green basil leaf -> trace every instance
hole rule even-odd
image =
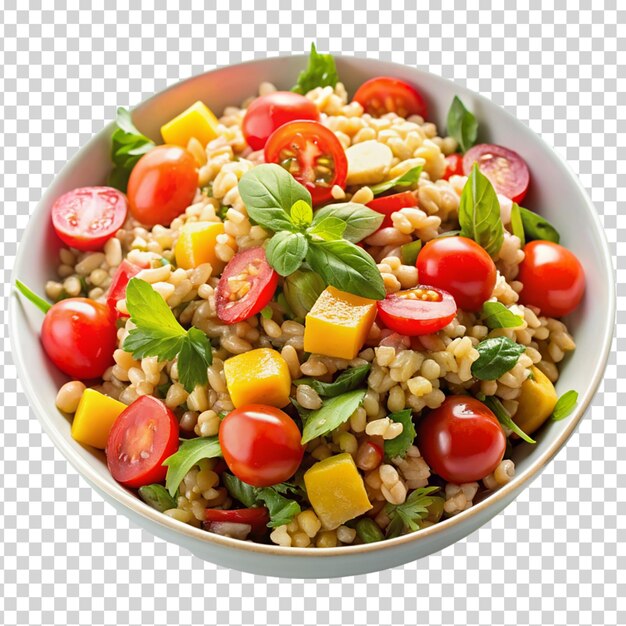
[[[369,364],[364,365],[348,369],[341,373],[333,383],[326,383],[310,377],[298,379],[293,381],[294,385],[306,384],[313,388],[320,396],[329,397],[334,397],[360,387],[367,377],[371,367]]]
[[[290,213],[291,220],[295,226],[305,228],[311,224],[313,217],[313,211],[311,205],[302,200],[297,200],[291,208]]]
[[[500,205],[495,191],[489,180],[480,171],[476,162],[461,194],[459,209],[459,221],[461,228],[461,235],[474,240],[490,254],[494,258],[501,248],[504,238],[503,227],[500,214]]]
[[[484,394],[477,394],[477,398],[487,406],[494,414],[502,426],[516,434],[522,439],[531,444],[535,444],[536,442],[520,428],[515,423],[506,409],[499,399],[494,396],[484,396]]]
[[[501,303],[496,301],[491,301],[483,303],[482,316],[485,324],[489,329],[504,328],[517,328],[523,325],[524,319],[520,316],[514,314],[505,306]]]
[[[419,252],[421,251],[422,245],[422,241],[418,239],[406,244],[403,244],[400,249],[401,255],[401,260],[404,265],[410,265],[415,266]]]
[[[405,457],[408,450],[413,444],[416,436],[416,432],[413,421],[411,409],[407,409],[394,413],[388,416],[392,421],[402,423],[403,427],[402,433],[398,437],[384,442],[384,449],[385,457],[390,460],[397,457]]]
[[[419,165],[392,179],[370,186],[370,188],[374,195],[377,196],[392,189],[404,189],[415,188],[419,181],[423,166]]]
[[[521,206],[519,208],[523,225],[526,241],[541,240],[546,240],[556,243],[560,243],[560,235],[554,226],[544,218],[537,214]]]
[[[310,236],[319,238],[327,241],[341,239],[346,229],[347,223],[335,216],[327,216],[319,221],[308,229],[307,232]]]
[[[269,527],[276,527],[291,523],[291,522],[301,511],[300,505],[294,500],[287,498],[282,495],[273,487],[259,488],[257,494],[257,499],[263,502],[267,508],[270,516]]]
[[[281,276],[286,276],[296,271],[300,266],[306,255],[308,247],[308,241],[303,233],[294,233],[287,231],[280,231],[273,236],[266,247],[266,254],[268,262]]]
[[[218,437],[208,437],[191,439],[182,442],[177,452],[166,459],[162,464],[167,467],[166,482],[165,487],[172,497],[174,497],[179,486],[185,476],[200,460],[213,458],[222,457],[222,453],[218,439]]]
[[[366,389],[357,389],[329,399],[325,401],[321,408],[310,413],[304,425],[302,440],[303,445],[318,437],[329,433],[348,420],[360,405],[365,397]]]
[[[311,241],[307,252],[306,259],[312,269],[316,272],[329,284],[340,290],[367,298],[379,300],[384,299],[386,294],[382,277],[372,257],[356,245],[345,240],[338,240],[334,241]]]
[[[474,145],[476,141],[478,124],[476,118],[471,112],[467,110],[462,101],[456,95],[451,104],[447,117],[447,133],[457,141],[462,152],[465,152]]]
[[[554,408],[551,419],[554,421],[559,421],[570,415],[574,409],[578,401],[578,392],[574,390],[569,390],[562,395],[558,400]]]
[[[513,202],[511,210],[511,226],[512,234],[518,237],[521,243],[521,248],[526,244],[525,233],[523,223],[521,215],[521,208],[517,203]]]
[[[314,226],[326,218],[330,216],[338,218],[347,224],[342,237],[351,242],[356,243],[378,230],[384,218],[383,215],[361,204],[355,203],[340,203],[326,206],[316,211],[313,221]]]
[[[335,87],[338,81],[338,77],[334,58],[329,54],[322,54],[318,53],[313,42],[312,44],[308,64],[306,69],[300,72],[296,85],[290,90],[297,93],[305,94],[315,88],[329,86]]]
[[[221,477],[223,483],[232,498],[238,501],[246,507],[250,508],[254,507],[257,502],[257,488],[242,481],[233,475],[227,472],[224,472]]]
[[[142,486],[138,490],[138,495],[144,502],[153,508],[162,513],[167,510],[178,507],[176,501],[161,484],[156,483],[154,484]]]
[[[495,380],[513,368],[521,356],[525,351],[525,346],[517,343],[506,337],[501,336],[486,339],[480,342],[476,347],[480,356],[471,366],[472,375],[479,380]]]

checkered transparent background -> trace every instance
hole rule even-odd
[[[626,488],[624,474],[626,423],[615,407],[626,402],[617,382],[626,375],[624,351],[612,353],[603,387],[576,435],[539,479],[515,503],[480,531],[430,558],[392,570],[354,578],[316,582],[271,579],[220,569],[145,533],[104,503],[61,457],[41,430],[17,382],[5,318],[2,323],[1,390],[5,409],[0,424],[1,545],[0,608],[4,624],[331,624],[626,624],[624,570],[626,555]],[[376,57],[425,68],[469,86],[509,109],[556,148],[580,176],[603,218],[617,267],[619,310],[626,301],[626,218],[616,199],[626,183],[626,43],[616,33],[626,26],[626,11],[616,11],[618,2],[518,0],[516,10],[502,10],[502,2],[470,1],[466,10],[456,10],[452,2],[367,2],[363,1],[181,2],[118,2],[118,10],[91,10],[91,2],[4,1],[0,29],[0,122],[2,131],[1,254],[4,298],[7,294],[16,246],[43,190],[74,152],[113,117],[116,105],[133,105],[174,82],[215,67],[263,56],[305,51],[314,39],[321,50]],[[626,313],[618,313],[616,349],[626,347]]]

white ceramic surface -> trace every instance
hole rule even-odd
[[[339,57],[337,63],[339,74],[351,94],[366,79],[382,74],[395,76],[413,82],[427,97],[431,119],[445,129],[445,116],[453,96],[458,94],[479,119],[479,140],[502,144],[519,152],[530,166],[532,184],[524,205],[538,211],[555,224],[562,234],[562,242],[579,256],[587,275],[587,292],[581,308],[567,320],[579,347],[564,365],[556,390],[578,389],[581,397],[574,414],[543,429],[535,446],[517,446],[514,457],[518,468],[515,478],[501,490],[457,516],[417,533],[375,544],[327,549],[293,549],[242,542],[207,533],[157,513],[115,482],[108,473],[102,453],[79,445],[70,436],[70,422],[54,408],[55,393],[65,379],[46,359],[37,337],[43,315],[13,294],[10,303],[10,325],[13,350],[21,380],[31,404],[48,435],[78,472],[117,510],[157,536],[179,544],[201,558],[217,564],[259,574],[296,577],[334,577],[384,569],[417,559],[443,548],[477,529],[511,502],[547,464],[568,439],[585,412],[603,375],[612,337],[615,306],[614,281],[609,253],[597,214],[578,180],[550,148],[524,125],[489,100],[451,82],[416,69],[368,59]],[[282,88],[289,88],[306,62],[303,56],[262,60],[212,71],[169,88],[140,105],[132,114],[139,129],[157,140],[159,126],[199,98],[219,114],[226,105],[237,104],[254,93],[259,82],[267,79]],[[103,183],[109,170],[109,139],[112,129],[111,124],[89,142],[64,168],[44,195],[22,238],[13,275],[40,292],[46,280],[53,277],[59,243],[49,226],[49,209],[55,198],[73,187]]]

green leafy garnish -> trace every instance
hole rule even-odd
[[[162,464],[167,467],[166,482],[165,486],[170,495],[174,497],[182,481],[187,473],[201,460],[222,457],[222,453],[219,442],[218,437],[209,437],[197,438],[183,441],[180,446],[177,452],[166,459]]]
[[[149,485],[143,486],[138,489],[138,494],[141,499],[150,506],[160,512],[161,512],[178,507],[175,498],[160,484],[156,483]]]
[[[327,399],[320,409],[311,412],[306,419],[304,426],[302,440],[303,445],[318,437],[327,434],[335,429],[348,420],[360,405],[365,397],[366,389],[358,389]]]
[[[462,101],[456,95],[451,104],[447,117],[447,133],[456,140],[459,145],[461,152],[465,152],[474,145],[476,141],[478,124],[476,118],[471,112],[467,110]]]
[[[15,284],[18,291],[32,303],[41,311],[45,314],[53,306],[45,300],[39,296],[19,280],[16,279]]]
[[[401,256],[401,260],[404,265],[410,265],[415,266],[419,253],[422,247],[422,241],[418,239],[408,243],[402,245],[400,249]]]
[[[546,240],[556,243],[560,243],[560,235],[554,226],[543,217],[521,206],[519,208],[526,241],[541,240]]]
[[[396,190],[403,189],[413,189],[417,186],[423,167],[422,165],[419,165],[394,178],[377,184],[370,187],[375,197],[392,189]]]
[[[298,228],[307,227],[311,224],[313,217],[313,211],[311,205],[303,200],[297,200],[290,209],[290,217],[293,224]]]
[[[402,433],[393,439],[384,441],[384,451],[386,459],[392,459],[398,457],[405,457],[408,450],[414,442],[416,435],[416,431],[413,422],[411,409],[406,409],[392,414],[388,416],[392,421],[402,423],[403,427]]]
[[[471,366],[472,375],[479,380],[495,380],[513,368],[521,356],[525,351],[525,346],[517,343],[506,337],[501,336],[486,339],[480,342],[476,347],[480,356]]]
[[[131,320],[136,326],[129,333],[123,344],[123,349],[132,353],[135,358],[142,358],[148,356],[156,356],[161,361],[173,360],[178,354],[178,366],[179,380],[186,390],[191,392],[197,384],[207,384],[207,367],[212,363],[212,352],[211,345],[206,335],[200,330],[193,327],[187,331],[181,326],[164,300],[147,282],[133,277],[128,284],[126,292],[126,304]]]
[[[342,238],[347,227],[347,223],[341,219],[332,215],[328,215],[311,226],[307,233],[313,238],[318,238],[322,240],[329,241],[340,239]]]
[[[521,212],[521,208],[517,203],[513,202],[511,209],[511,219],[510,217],[511,224],[512,234],[518,237],[521,243],[521,247],[525,246],[526,241],[525,234]]]
[[[483,304],[482,315],[485,324],[489,329],[504,328],[517,328],[523,325],[524,319],[520,316],[514,314],[505,306],[501,303],[496,301],[490,301]]]
[[[371,543],[381,541],[384,539],[384,534],[378,525],[371,518],[363,517],[358,521],[354,527],[360,539],[365,543]]]
[[[302,268],[286,277],[283,284],[283,296],[292,314],[292,317],[298,321],[303,321],[306,315],[311,309],[317,300],[320,294],[325,290],[326,284],[320,276],[314,272]]]
[[[488,407],[494,414],[502,426],[516,434],[525,441],[531,444],[535,444],[537,442],[524,432],[514,421],[500,400],[494,396],[486,396],[481,393],[479,393],[475,396]]]
[[[357,243],[371,234],[378,230],[384,219],[383,215],[361,204],[348,202],[347,203],[331,204],[316,210],[312,225],[315,226],[329,217],[333,217],[343,221],[346,225],[342,237],[350,242]]]
[[[371,368],[370,364],[364,365],[348,369],[341,373],[336,380],[331,383],[323,382],[311,377],[297,379],[292,382],[296,385],[306,384],[313,388],[320,396],[329,397],[334,397],[360,387],[365,380]]]
[[[275,234],[270,240],[266,248],[266,254],[269,264],[282,276],[287,276],[297,270],[301,265],[307,253],[309,245],[307,239],[303,233],[298,232],[280,231]]]
[[[260,312],[261,316],[265,319],[272,319],[273,313],[273,309],[270,305],[266,305]]]
[[[329,86],[335,87],[338,81],[338,77],[334,58],[329,54],[322,54],[318,53],[314,43],[312,43],[308,64],[306,69],[300,72],[296,85],[290,90],[297,93],[305,94],[315,88]]]
[[[486,250],[492,257],[496,256],[502,245],[504,238],[504,231],[501,219],[500,206],[496,193],[490,181],[480,171],[476,162],[461,194],[459,209],[459,221],[461,228],[461,235],[474,240]]]
[[[578,401],[578,392],[574,390],[569,390],[560,396],[554,408],[551,419],[554,421],[559,421],[570,415],[574,409]]]
[[[420,524],[429,514],[429,508],[439,498],[431,495],[440,489],[435,486],[417,488],[409,495],[404,503],[399,505],[387,504],[384,509],[391,521],[387,529],[387,538],[389,538],[401,535],[406,530],[415,531],[420,528]]]

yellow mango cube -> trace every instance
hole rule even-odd
[[[268,348],[260,348],[228,358],[224,363],[224,373],[228,390],[233,404],[236,408],[250,404],[259,403],[282,408],[288,404],[291,387],[291,378],[289,369],[286,362],[279,352]]]
[[[370,510],[372,506],[368,498],[363,480],[350,453],[343,453],[325,459],[314,464],[303,476],[308,498],[324,529],[331,530],[352,519]]]
[[[553,411],[558,399],[557,393],[552,383],[543,372],[533,365],[531,368],[532,378],[528,378],[523,382],[518,400],[519,404],[513,420],[521,430],[530,435],[534,432],[549,418]]]
[[[217,130],[218,120],[211,110],[202,101],[197,101],[183,112],[161,127],[161,132],[163,139],[166,144],[172,144],[181,146],[186,148],[190,139],[194,137],[204,146],[217,136]]]
[[[225,233],[223,221],[218,222],[189,222],[183,226],[175,247],[175,256],[177,265],[184,269],[192,269],[204,263],[210,263],[213,268],[213,276],[218,274],[224,269],[224,263],[217,257],[215,249],[218,235]]]
[[[110,430],[116,419],[127,407],[124,403],[120,402],[93,389],[88,388],[84,391],[73,420],[71,431],[72,437],[79,442],[100,449],[105,449]]]
[[[305,320],[304,347],[305,351],[348,360],[355,358],[365,342],[376,316],[376,301],[340,291],[330,285],[326,290],[321,293]]]

